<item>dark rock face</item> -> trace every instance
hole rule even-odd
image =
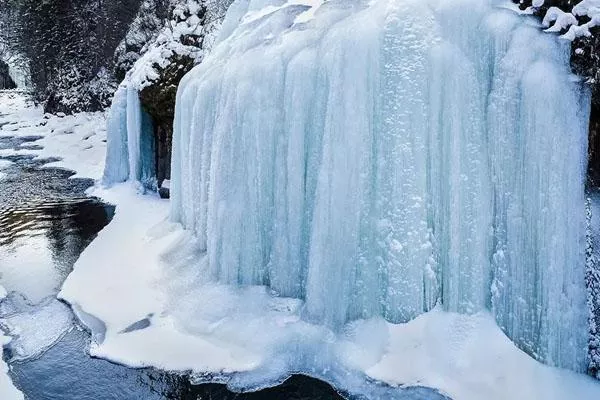
[[[154,128],[155,146],[156,174],[157,181],[159,188],[164,180],[170,179],[171,153],[175,104],[178,85],[184,75],[194,67],[195,59],[190,55],[173,54],[167,66],[163,68],[158,65],[153,66],[159,73],[159,78],[153,81],[150,85],[143,88],[140,93],[140,101],[145,111],[151,116]],[[186,35],[181,38],[181,44],[197,48],[202,48],[204,36]],[[202,21],[206,14],[206,9],[202,8],[197,14]],[[189,15],[180,16],[183,22]]]
[[[592,188],[596,188],[600,187],[600,79],[600,38],[597,34],[591,37],[580,38],[573,42],[571,61],[572,66],[575,73],[586,78],[592,91],[592,100],[589,131],[588,164],[588,186]]]
[[[9,68],[7,64],[1,61],[0,62],[0,89],[14,89],[17,87],[15,83],[11,77],[9,73]]]
[[[194,62],[191,58],[177,56],[166,69],[162,70],[160,78],[151,85],[143,89],[140,93],[140,101],[145,110],[152,118],[154,126],[156,171],[159,185],[166,179],[170,179],[171,151],[171,147],[173,131],[173,122],[175,110],[175,102],[178,84],[185,74],[193,68]]]

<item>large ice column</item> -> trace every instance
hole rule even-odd
[[[127,134],[127,89],[120,85],[113,98],[112,104],[108,114],[107,123],[107,146],[105,166],[103,181],[107,184],[126,181],[129,177],[128,135]]]
[[[436,17],[440,25],[441,40],[432,48],[430,88],[431,124],[429,142],[429,196],[431,203],[432,228],[438,261],[443,303],[447,310],[472,313],[482,309],[489,303],[489,286],[491,269],[489,259],[492,241],[491,231],[493,211],[492,184],[490,177],[486,125],[486,102],[488,94],[490,73],[486,68],[490,61],[487,44],[490,34],[485,28],[485,17],[489,10],[486,4],[461,1],[457,3],[440,2],[436,10]],[[455,7],[467,7],[469,12],[457,13]]]
[[[586,313],[586,303],[582,287],[585,260],[584,219],[580,212],[585,203],[582,195],[586,166],[585,159],[587,122],[589,118],[589,97],[572,90],[574,84],[563,78],[568,69],[568,46],[560,49],[552,39],[541,40],[532,30],[519,27],[513,36],[514,43],[499,64],[491,93],[489,127],[491,142],[492,173],[495,184],[496,221],[495,226],[496,249],[493,258],[495,271],[493,309],[502,328],[524,349],[551,364],[585,371],[586,356],[582,351],[587,345],[586,337],[579,333]]]
[[[380,0],[351,2],[331,1],[321,4],[314,19],[298,24],[307,6],[274,2],[261,12],[248,1],[237,1],[231,8],[228,28],[208,58],[184,78],[178,93],[172,168],[172,218],[194,232],[206,255],[214,280],[235,285],[268,285],[277,295],[304,299],[305,318],[339,329],[349,320],[380,315],[393,322],[404,322],[430,309],[439,301],[449,311],[472,313],[487,309],[494,313],[500,326],[522,349],[551,364],[584,371],[586,337],[583,182],[588,95],[569,71],[568,48],[509,10],[494,8],[492,1]]]
[[[115,94],[108,117],[107,126],[107,154],[103,182],[107,184],[122,182],[129,180],[140,182],[146,188],[156,189],[156,174],[154,130],[151,117],[144,111],[140,103],[138,90],[125,82],[119,88]]]

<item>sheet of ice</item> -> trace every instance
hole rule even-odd
[[[105,168],[103,176],[103,181],[107,184],[126,181],[129,177],[130,173],[129,156],[129,147],[127,126],[128,122],[127,113],[127,89],[125,85],[120,85],[113,98],[112,104],[107,117],[107,131],[111,133],[107,141],[106,157]]]
[[[209,49],[222,20],[221,8],[227,5],[231,0],[215,2],[204,4],[197,0],[184,0],[173,3],[173,14],[167,24],[154,40],[142,49],[143,53],[130,70],[115,95],[108,117],[108,148],[103,183],[109,185],[130,180],[139,182],[146,188],[157,190],[160,183],[156,181],[154,154],[154,131],[151,118],[140,106],[139,92],[150,85],[160,77],[160,71],[165,69],[177,58],[191,59],[195,63],[200,62]],[[189,35],[203,36],[200,47],[187,40],[182,40]]]
[[[64,336],[73,327],[72,314],[68,306],[52,297],[41,303],[34,306],[30,305],[17,294],[13,292],[0,306],[0,311],[2,315],[0,319],[0,325],[5,334],[13,338],[8,346],[11,351],[11,359],[16,360],[25,360],[39,356]]]
[[[276,297],[265,287],[236,288],[229,285],[216,285],[206,272],[206,260],[197,255],[202,252],[181,228],[167,222],[168,203],[153,196],[139,196],[134,185],[122,183],[108,190],[96,189],[94,193],[118,205],[114,220],[85,251],[63,288],[60,296],[103,322],[101,336],[92,346],[93,355],[137,367],[150,365],[177,371],[195,371],[198,381],[223,378],[231,387],[239,389],[255,388],[277,383],[290,371],[306,373],[326,380],[343,389],[372,398],[413,398],[402,393],[402,389],[381,387],[367,377],[392,384],[435,387],[454,399],[571,399],[575,393],[578,399],[591,400],[600,397],[600,383],[588,377],[542,365],[515,347],[486,312],[469,316],[446,312],[438,307],[406,324],[391,324],[380,318],[354,321],[336,333],[323,326],[309,323],[302,319],[302,301]],[[130,327],[143,320],[150,321],[138,329]],[[437,398],[433,391],[427,398]]]
[[[24,398],[23,394],[14,386],[9,376],[8,377],[9,368],[7,364],[2,360],[0,358],[0,397],[4,400],[23,400]],[[0,335],[0,345],[5,346],[10,342],[10,338],[4,335]]]
[[[157,190],[154,156],[154,130],[151,118],[141,107],[138,91],[133,83],[125,81],[119,88],[115,94],[111,107],[108,113],[108,144],[103,179],[103,183],[108,185],[129,180],[141,183],[144,187]]]
[[[60,293],[96,331],[91,353],[125,364],[196,372],[198,379],[224,379],[234,388],[255,388],[277,382],[291,372],[304,372],[368,398],[393,398],[404,390],[398,387],[378,396],[372,378],[394,385],[432,385],[455,399],[600,399],[600,384],[588,377],[543,365],[515,347],[496,323],[523,349],[545,362],[582,371],[585,367],[586,323],[584,273],[584,217],[583,184],[587,98],[568,70],[568,49],[524,22],[513,11],[493,9],[487,1],[387,0],[346,2],[324,1],[310,19],[298,24],[308,5],[281,1],[236,1],[229,11],[218,46],[182,83],[178,96],[172,176],[172,217],[183,225],[168,222],[169,204],[153,195],[140,197],[133,183],[94,189],[93,193],[118,206],[114,220],[82,254]],[[119,127],[128,121],[122,106],[114,115]]]

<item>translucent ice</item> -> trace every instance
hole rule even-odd
[[[107,184],[117,183],[129,180],[141,182],[145,187],[156,189],[155,166],[154,156],[155,148],[153,126],[151,118],[141,107],[138,90],[130,86],[121,85],[115,94],[111,108],[109,112],[107,123],[107,149],[106,164],[103,181]]]
[[[589,95],[569,72],[569,48],[507,9],[497,8],[494,1],[391,0],[355,1],[326,1],[306,23],[294,22],[308,7],[274,0],[267,12],[258,13],[249,1],[236,1],[221,40],[207,59],[184,78],[178,93],[172,168],[172,218],[194,232],[207,256],[210,274],[219,282],[235,285],[268,285],[277,295],[302,299],[305,319],[337,329],[353,319],[381,316],[394,323],[408,321],[441,302],[446,310],[469,314],[488,308],[511,339],[533,356],[548,363],[581,371],[586,370],[585,245],[584,179]],[[243,10],[253,10],[252,18],[242,18]]]

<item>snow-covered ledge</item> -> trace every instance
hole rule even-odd
[[[567,31],[559,37],[572,41],[580,37],[588,37],[592,35],[591,29],[600,25],[600,0],[583,0],[572,8],[573,9],[569,12],[555,6],[549,7],[543,19],[542,23],[546,32],[553,33]],[[529,10],[532,12],[544,6],[546,0],[533,0],[532,5]]]

